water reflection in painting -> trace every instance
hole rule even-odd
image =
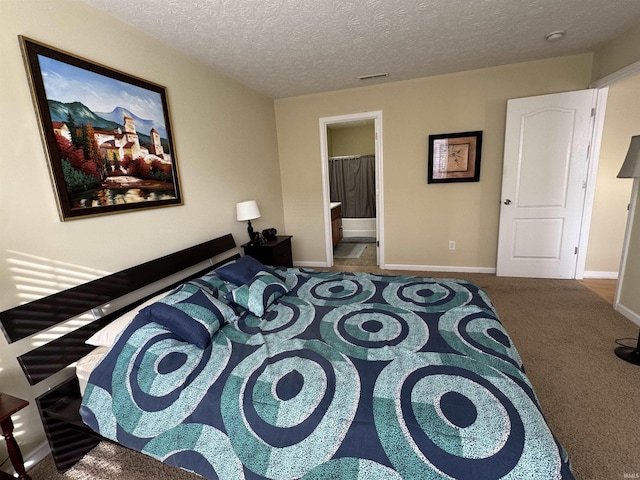
[[[133,189],[117,189],[105,188],[85,192],[72,198],[72,208],[80,208],[130,204],[139,202],[169,200],[175,198],[174,190],[155,190]]]

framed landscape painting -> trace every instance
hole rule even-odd
[[[20,41],[61,219],[66,220],[134,210],[182,204],[179,177],[171,131],[165,87],[146,81],[69,54],[20,35]]]

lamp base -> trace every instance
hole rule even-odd
[[[250,240],[250,244],[253,244],[255,240],[254,230],[251,223],[251,220],[248,220],[248,227],[247,229]]]
[[[640,365],[640,349],[629,347],[621,346],[614,349],[615,354],[620,358],[626,361],[636,365]]]
[[[628,362],[636,365],[640,365],[640,333],[639,333],[637,346],[635,348],[627,346],[620,346],[614,349],[615,354],[620,358]]]

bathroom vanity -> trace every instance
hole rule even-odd
[[[332,240],[333,246],[334,248],[339,243],[343,236],[342,221],[342,213],[341,202],[331,202],[330,206],[331,210],[331,218]]]

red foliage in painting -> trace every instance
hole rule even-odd
[[[151,171],[151,165],[146,163],[143,157],[139,157],[134,160],[136,165],[137,175],[138,177],[146,179],[150,177]]]
[[[160,161],[161,160],[153,160],[151,165],[152,169],[152,171],[156,172],[161,172],[165,174],[170,174],[172,170],[172,169],[171,165]]]
[[[98,170],[98,168],[96,164],[92,161],[87,161],[85,162],[84,162],[79,170],[84,173],[90,176],[92,176],[96,178],[101,179],[101,176]]]
[[[59,153],[61,159],[67,159],[73,167],[74,169],[81,170],[82,166],[85,162],[84,153],[82,149],[78,149],[66,138],[60,135],[56,135],[56,139]]]
[[[78,149],[66,138],[56,134],[56,139],[61,160],[67,159],[74,169],[100,180],[101,180],[101,175],[98,166],[92,161],[86,160],[82,149]]]
[[[133,166],[133,161],[132,157],[128,154],[125,154],[121,160],[120,161],[120,168],[124,170],[124,172],[125,170],[127,175],[135,175],[135,172],[131,169],[136,167]]]
[[[101,156],[99,147],[95,135],[95,131],[90,122],[87,122],[86,128],[87,144],[87,150],[88,162],[94,163],[94,167],[83,167],[89,170],[93,170],[95,174],[86,173],[90,175],[97,175],[102,181],[107,175],[104,159]]]

